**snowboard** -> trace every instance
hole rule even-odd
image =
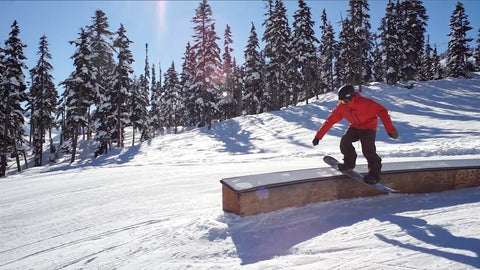
[[[353,170],[349,171],[340,171],[337,166],[340,163],[336,159],[330,156],[325,156],[323,159],[325,163],[329,165],[333,168],[345,175],[350,177],[355,180],[366,185],[373,187],[380,191],[385,192],[396,192],[398,191],[391,188],[379,183],[372,185],[364,182],[364,177],[359,173]]]

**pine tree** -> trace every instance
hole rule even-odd
[[[257,114],[262,112],[262,101],[265,89],[264,75],[265,65],[260,52],[258,37],[253,23],[250,32],[250,34],[244,54],[245,58],[244,71],[245,73],[244,78],[245,92],[243,98],[243,109],[246,114]]]
[[[372,53],[373,63],[374,63],[373,68],[373,72],[372,77],[373,75],[373,81],[378,82],[383,82],[385,77],[385,68],[383,58],[383,52],[379,45],[377,41],[377,35],[374,35],[374,49]]]
[[[320,28],[322,32],[318,53],[319,53],[318,62],[319,67],[320,71],[320,80],[318,83],[318,87],[320,90],[320,92],[316,91],[315,93],[318,98],[318,94],[326,92],[331,91],[335,88],[334,81],[334,63],[335,57],[338,53],[338,45],[335,39],[335,34],[333,28],[331,24],[327,19],[327,15],[325,9],[323,9],[321,18],[322,22]]]
[[[313,97],[313,91],[317,86],[318,71],[316,49],[319,42],[315,36],[314,27],[314,23],[311,17],[311,11],[310,9],[303,0],[299,0],[298,5],[300,6],[294,15],[293,29],[294,31],[291,47],[293,57],[291,59],[295,66],[290,70],[296,72],[298,69],[299,76],[292,77],[292,81],[294,82],[294,94],[293,103],[295,106],[298,100],[304,100],[308,103],[309,98]]]
[[[157,86],[157,82],[156,69],[155,64],[152,64],[151,71],[151,87],[150,91],[151,95],[150,97],[150,101],[152,101],[154,93],[154,88],[155,90]]]
[[[223,85],[224,86],[223,90],[222,95],[219,99],[217,106],[219,110],[220,119],[224,119],[226,120],[238,116],[242,114],[243,102],[243,91],[245,87],[243,82],[244,74],[242,68],[238,67],[234,58],[232,63],[234,67],[232,71],[227,77]]]
[[[244,79],[245,75],[244,69],[236,64],[236,60],[234,57],[233,62],[234,69],[232,73],[227,81],[227,83],[232,92],[234,101],[232,110],[231,117],[236,117],[242,115],[243,101],[243,94],[245,87]]]
[[[237,109],[237,106],[241,106],[233,97],[235,81],[236,81],[236,74],[233,73],[236,68],[234,63],[235,59],[232,58],[233,48],[230,48],[233,42],[230,25],[227,25],[224,36],[224,52],[222,56],[222,75],[223,79],[220,87],[220,91],[221,95],[217,99],[217,106],[219,110],[220,119],[227,119],[236,115],[238,111],[241,111],[241,109]],[[228,110],[228,114],[226,113]]]
[[[429,38],[427,38],[427,40],[424,51],[423,56],[422,54],[418,73],[418,79],[424,81],[433,80],[433,68],[432,70],[433,64],[433,60],[431,55],[432,51],[432,49],[429,42]]]
[[[190,45],[190,43],[187,43],[186,50],[183,57],[184,61],[182,65],[181,82],[182,88],[181,92],[183,96],[185,103],[185,124],[189,126],[194,126],[200,124],[201,103],[197,102],[201,97],[200,87],[197,83],[195,79],[196,62],[195,53],[193,49]]]
[[[450,33],[447,35],[451,37],[448,44],[447,57],[447,76],[454,77],[454,78],[462,76],[463,77],[468,77],[467,62],[468,57],[471,55],[470,49],[467,43],[473,40],[472,38],[467,38],[467,31],[473,29],[469,25],[468,17],[465,12],[464,6],[461,2],[457,2],[456,7],[451,17],[450,22]]]
[[[478,31],[477,48],[475,50],[474,55],[476,70],[479,71],[480,71],[480,27]]]
[[[112,45],[112,41],[114,33],[109,30],[109,25],[107,15],[101,10],[96,10],[95,14],[92,18],[92,24],[86,28],[90,32],[89,37],[89,41],[90,47],[93,53],[91,60],[95,67],[98,73],[95,76],[96,83],[99,85],[92,97],[96,106],[100,108],[96,110],[96,114],[93,116],[97,132],[108,134],[109,130],[103,130],[102,128],[108,126],[107,120],[108,114],[105,108],[101,108],[104,104],[112,102],[108,99],[113,95],[109,92],[113,89],[115,62],[113,58],[114,53]],[[91,111],[89,113],[88,123],[89,125],[89,130],[93,130],[92,124],[90,118]],[[91,132],[87,132],[87,139],[91,138]],[[97,136],[97,139],[101,139],[104,136]]]
[[[150,71],[148,59],[148,44],[146,44],[146,54],[145,63],[144,74],[141,74],[139,78],[134,85],[129,105],[131,113],[130,120],[133,126],[133,135],[132,146],[135,142],[135,132],[136,130],[140,131],[140,141],[144,141],[152,137],[151,133],[151,128],[150,126],[151,122],[148,117],[149,95],[149,91],[150,87],[149,85]]]
[[[185,89],[181,82],[181,74],[178,73],[175,68],[173,61],[172,62],[172,76],[170,77],[175,77],[176,79],[176,84],[175,82],[176,87],[175,92],[176,92],[175,99],[176,100],[175,107],[175,124],[174,131],[176,134],[178,130],[177,130],[179,126],[183,126],[187,125],[187,116],[186,107],[187,99],[188,95],[184,92]],[[165,92],[163,92],[162,95],[163,96]]]
[[[349,18],[345,18],[342,22],[342,28],[339,34],[338,47],[338,53],[337,60],[335,64],[335,69],[336,85],[350,84],[354,84],[355,78],[357,75],[356,71],[358,66],[358,61],[354,59],[358,56],[357,50],[356,52],[352,38],[354,34],[354,29],[352,24]]]
[[[219,84],[221,79],[220,72],[221,61],[220,58],[220,48],[216,42],[219,38],[216,33],[214,20],[212,17],[212,11],[210,6],[207,2],[207,0],[203,0],[196,9],[196,15],[191,20],[195,24],[194,28],[195,34],[193,35],[194,43],[192,48],[195,53],[196,62],[195,77],[195,83],[200,87],[201,95],[196,101],[201,109],[200,114],[200,122],[199,126],[207,126],[210,130],[212,121],[216,112],[216,103],[218,97],[221,93],[219,91]]]
[[[47,130],[50,131],[50,140],[51,138],[51,129],[56,126],[54,115],[57,105],[58,93],[55,87],[51,73],[53,68],[49,61],[52,57],[48,49],[48,42],[45,35],[40,38],[38,55],[40,56],[36,66],[30,70],[30,74],[32,81],[30,92],[30,105],[32,113],[31,116],[31,131],[33,134],[33,151],[35,155],[35,166],[41,166],[43,158],[43,144],[45,140]]]
[[[17,170],[21,171],[19,156],[20,147],[24,142],[23,136],[24,134],[24,109],[21,104],[28,101],[25,77],[22,70],[27,67],[23,60],[27,60],[22,50],[27,46],[19,38],[20,30],[16,20],[11,27],[11,31],[8,38],[5,42],[3,65],[4,64],[3,81],[0,87],[0,133],[0,146],[1,150],[0,159],[0,177],[6,175],[7,157],[9,153],[15,154],[17,165]]]
[[[134,77],[132,88],[132,94],[130,99],[128,103],[131,113],[130,118],[130,122],[133,128],[133,134],[132,147],[135,143],[135,131],[138,130],[141,132],[140,137],[140,141],[148,140],[148,134],[144,134],[148,131],[148,124],[147,120],[148,112],[147,108],[148,104],[148,94],[143,86],[145,79],[144,74],[141,74],[139,78]]]
[[[426,14],[426,10],[420,0],[405,0],[400,3],[398,15],[399,30],[397,34],[401,37],[403,56],[400,60],[401,75],[400,80],[405,81],[414,80],[416,79],[424,46],[424,39],[428,17]]]
[[[163,121],[161,117],[161,102],[162,91],[162,86],[161,79],[157,82],[155,78],[156,78],[156,74],[155,65],[152,65],[152,74],[151,95],[150,102],[151,108],[149,113],[151,122],[151,127],[154,135],[156,131],[157,131],[162,129],[163,125]],[[161,75],[161,70],[159,70],[160,74],[160,79],[162,74]]]
[[[89,115],[89,108],[94,105],[92,98],[100,86],[96,78],[98,72],[95,65],[91,61],[93,58],[94,53],[91,49],[89,44],[90,34],[82,28],[79,39],[69,42],[77,47],[72,57],[74,61],[75,69],[68,78],[60,83],[66,88],[63,93],[60,107],[65,109],[65,124],[62,128],[62,135],[67,139],[71,139],[71,163],[75,161],[79,135],[81,130],[87,129],[87,133],[90,133]]]
[[[5,75],[5,65],[4,67],[5,58],[3,49],[0,44],[0,98],[4,99],[6,93],[5,88],[6,79],[4,75]],[[2,120],[1,124],[0,125],[0,138],[2,138],[2,140],[0,143],[0,149],[3,150],[4,144],[4,142],[3,138],[5,129],[4,131],[5,125],[2,123],[5,123],[6,101],[7,100],[2,100],[0,99],[0,120]]]
[[[143,120],[142,121],[143,123],[141,128],[138,129],[141,131],[141,142],[151,138],[154,135],[151,133],[152,129],[151,126],[152,122],[148,115],[148,107],[149,105],[151,84],[150,65],[148,59],[148,44],[145,44],[146,50],[145,64],[144,71],[144,75],[143,80],[140,80],[140,85],[141,89],[140,90],[142,94],[142,101],[145,105],[145,112],[142,113]]]
[[[173,61],[170,67],[165,74],[163,90],[165,91],[162,97],[162,114],[164,121],[165,127],[170,128],[174,128],[174,133],[177,133],[178,124],[181,117],[181,108],[182,106],[180,98],[180,93],[181,88],[177,73],[175,70],[174,62]]]
[[[233,72],[234,66],[233,61],[232,54],[235,50],[231,47],[233,43],[232,35],[230,26],[227,23],[224,35],[224,52],[222,56],[222,74],[224,78],[226,78]]]
[[[110,97],[112,109],[110,111],[115,123],[115,131],[112,131],[112,139],[116,139],[118,147],[123,147],[124,135],[124,128],[128,125],[128,121],[130,114],[127,105],[128,100],[131,96],[131,90],[133,82],[132,76],[133,72],[132,65],[134,61],[132,53],[130,49],[130,44],[133,43],[126,35],[126,31],[122,23],[117,33],[117,37],[113,43],[114,47],[117,48],[118,53],[117,58],[118,58],[117,65],[115,69],[115,75],[114,86],[111,97]]]
[[[440,62],[440,58],[437,52],[437,50],[436,46],[434,46],[432,56],[432,78],[433,80],[437,80],[442,79],[444,75],[442,74],[444,73]]]
[[[291,89],[289,62],[291,58],[290,54],[291,34],[286,13],[286,9],[282,0],[276,0],[274,10],[270,11],[271,7],[269,7],[268,18],[264,23],[265,29],[263,40],[266,43],[264,49],[264,55],[266,58],[266,78],[268,82],[267,87],[267,92],[269,96],[267,98],[271,100],[271,104],[267,110],[278,110],[283,106],[288,107],[291,103],[291,98],[292,94]]]
[[[264,15],[266,18],[262,25],[264,26],[265,30],[262,39],[265,42],[264,47],[261,53],[264,63],[264,71],[265,89],[263,93],[262,102],[262,107],[261,111],[264,112],[271,111],[275,109],[278,98],[279,92],[275,83],[276,83],[275,73],[274,73],[269,56],[273,54],[272,49],[272,43],[269,38],[266,34],[271,31],[273,26],[274,10],[275,9],[274,0],[264,0],[265,2],[266,13]]]
[[[381,45],[383,49],[383,65],[385,69],[384,79],[388,84],[392,85],[398,82],[400,74],[400,64],[399,59],[403,58],[402,42],[399,36],[399,3],[395,4],[390,0],[387,4],[385,15],[378,30],[380,31]]]
[[[370,23],[369,7],[367,0],[350,0],[350,22],[352,29],[350,29],[352,36],[349,37],[350,46],[353,50],[354,57],[348,60],[348,64],[351,68],[351,73],[349,74],[347,79],[350,84],[362,86],[362,84],[371,80],[373,62],[371,62],[371,52],[373,45],[372,35],[370,31],[371,27]]]

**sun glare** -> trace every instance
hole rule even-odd
[[[156,17],[157,25],[159,33],[160,34],[164,34],[167,32],[166,13],[167,5],[167,1],[155,1]]]

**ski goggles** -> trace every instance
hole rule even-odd
[[[339,100],[341,104],[346,105],[351,102],[352,99],[341,99]]]

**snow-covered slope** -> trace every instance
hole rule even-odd
[[[402,194],[320,203],[242,218],[222,212],[220,179],[233,176],[325,166],[320,159],[327,154],[339,157],[338,142],[348,123],[338,123],[315,148],[310,145],[314,134],[336,103],[335,93],[329,93],[307,104],[257,116],[240,117],[215,124],[212,129],[187,129],[178,134],[164,134],[142,144],[111,152],[97,159],[81,159],[70,166],[67,161],[39,168],[34,168],[0,179],[0,269],[274,269],[480,269],[480,188],[475,188],[431,194],[409,195]],[[447,80],[419,83],[412,89],[375,84],[365,88],[362,94],[378,101],[390,110],[393,121],[400,133],[399,141],[390,139],[380,125],[377,135],[377,150],[385,162],[408,160],[480,158],[480,74],[471,79]],[[81,157],[91,156],[91,151],[84,150]],[[366,163],[360,154],[358,163]]]

